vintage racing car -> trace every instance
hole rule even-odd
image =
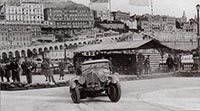
[[[110,61],[106,59],[100,59],[98,60],[92,60],[84,62],[81,65],[81,75],[78,76],[74,78],[70,81],[70,90],[72,101],[75,103],[80,103],[80,99],[84,99],[88,97],[96,97],[103,94],[103,93],[107,95],[112,102],[117,102],[120,100],[121,94],[121,89],[118,76],[120,74],[113,72],[113,70],[112,65]]]

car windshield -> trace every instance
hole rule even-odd
[[[93,70],[92,69],[96,71],[103,69],[104,70],[108,70],[106,71],[111,70],[109,68],[109,64],[107,63],[97,63],[95,64],[88,64],[82,65],[82,71],[83,73],[89,71]]]

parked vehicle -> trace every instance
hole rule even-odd
[[[119,75],[118,73],[114,73],[113,70],[112,65],[110,61],[106,59],[101,59],[97,60],[93,60],[87,61],[81,64],[81,75],[78,76],[74,78],[70,81],[70,90],[72,101],[75,103],[80,103],[80,99],[84,99],[88,97],[96,97],[103,94],[107,94],[107,95],[112,102],[117,102],[120,100],[121,94],[121,89],[118,76]]]

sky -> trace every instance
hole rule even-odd
[[[175,17],[181,17],[183,13],[183,11],[185,11],[187,18],[194,18],[194,17],[196,14],[196,8],[195,8],[197,4],[200,4],[200,0],[153,0],[153,11],[154,15],[167,15]],[[111,10],[114,11],[119,10],[127,12],[130,12],[132,14],[136,14],[140,15],[148,13],[151,13],[151,8],[147,6],[148,7],[142,6],[135,6],[129,5],[129,0],[112,0],[112,6]],[[89,2],[89,0],[70,0],[77,3],[81,3],[87,6],[88,6]]]

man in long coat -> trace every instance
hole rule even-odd
[[[32,64],[29,60],[28,62],[28,58],[26,57],[24,62],[22,64],[22,68],[26,76],[27,82],[29,84],[33,83],[32,82],[32,73],[31,75],[32,68]]]

